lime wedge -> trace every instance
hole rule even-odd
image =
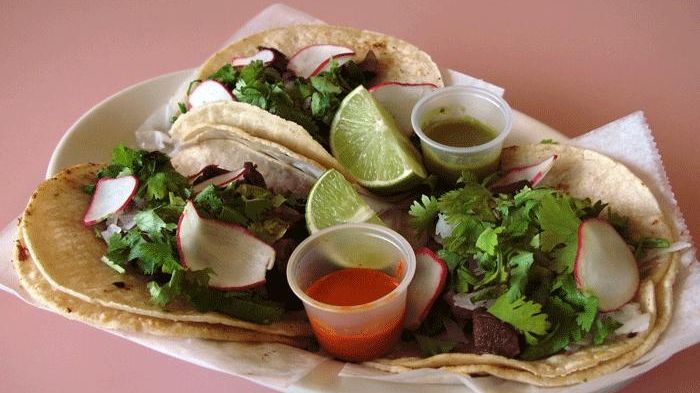
[[[378,224],[383,224],[376,214],[364,201],[343,176],[337,170],[332,169],[325,172],[314,185],[309,194],[306,206],[305,216],[308,230],[312,233],[330,226],[343,223],[357,223],[366,222]]]
[[[344,98],[332,122],[330,134],[330,146],[334,157],[351,172],[360,184],[373,191],[386,192],[396,192],[408,189],[428,176],[419,155],[406,136],[400,132],[391,116],[372,96],[363,86],[359,86]]]

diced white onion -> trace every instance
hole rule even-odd
[[[494,303],[495,299],[480,300],[475,302],[471,301],[475,296],[480,295],[484,291],[492,288],[488,287],[475,292],[469,293],[462,293],[453,295],[453,303],[455,306],[469,310],[474,310],[478,308],[483,307],[488,308]]]
[[[129,230],[135,226],[135,219],[134,219],[136,214],[133,212],[125,212],[120,215],[118,222],[118,225],[125,231]]]
[[[641,312],[640,305],[637,303],[628,303],[618,310],[608,313],[607,315],[616,321],[622,324],[622,326],[615,330],[615,334],[620,335],[643,332],[649,328],[650,320],[650,314]]]
[[[438,219],[436,223],[435,234],[435,239],[438,243],[442,244],[442,240],[451,235],[454,229],[454,225],[448,223],[447,220],[446,215],[442,213],[438,214]]]
[[[121,233],[121,228],[118,226],[114,224],[109,224],[105,230],[101,232],[101,236],[105,242],[109,241],[110,237],[117,233]]]
[[[692,243],[681,241],[672,243],[668,248],[653,249],[648,251],[644,257],[641,262],[643,263],[651,261],[657,258],[666,254],[675,252],[683,250],[692,247]]]

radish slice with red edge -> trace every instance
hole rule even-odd
[[[266,271],[273,267],[275,258],[275,252],[273,248],[256,237],[249,231],[241,226],[212,219],[206,219],[199,216],[192,202],[188,201],[179,220],[176,236],[178,249],[182,265],[191,270],[211,269],[215,274],[211,276],[209,286],[220,290],[241,290],[260,286],[265,284]]]
[[[510,169],[505,175],[489,186],[492,191],[506,193],[517,191],[525,185],[535,187],[544,177],[553,166],[558,155],[553,155],[538,163],[532,165]]]
[[[574,268],[574,276],[578,288],[597,297],[599,302],[599,310],[604,312],[618,309],[634,298],[639,286],[639,269],[633,254],[628,245],[611,224],[601,219],[594,218],[583,221],[579,226],[578,233],[578,245]]]
[[[89,206],[83,218],[84,225],[93,225],[105,219],[111,215],[124,210],[137,192],[139,181],[135,176],[125,176],[116,178],[102,178],[98,180]]]
[[[416,268],[414,277],[407,289],[407,296],[406,317],[404,323],[404,327],[411,330],[419,327],[422,322],[427,316],[430,309],[443,290],[445,285],[447,274],[447,265],[432,251],[426,247],[421,247],[415,251],[416,257]]]
[[[202,168],[201,170],[194,174],[186,176],[191,182],[195,182],[200,177],[205,176],[209,178],[230,172],[229,170],[222,168],[215,164],[209,164]]]
[[[392,115],[400,129],[405,135],[410,136],[413,134],[413,128],[411,122],[411,114],[414,106],[422,97],[437,89],[437,86],[431,83],[423,83],[415,84],[396,82],[384,82],[370,88],[369,91],[376,100]]]
[[[350,53],[346,54],[342,54],[331,57],[333,58],[328,58],[324,61],[318,65],[314,71],[312,71],[311,76],[314,76],[322,72],[330,69],[331,60],[334,60],[337,64],[339,66],[349,61],[354,57],[354,53]]]
[[[274,61],[275,55],[272,50],[266,49],[262,49],[253,55],[245,57],[235,57],[231,60],[230,64],[234,67],[241,67],[249,65],[252,61],[258,60],[262,61],[264,65],[269,65]]]
[[[208,179],[201,182],[193,186],[193,191],[195,194],[200,192],[213,183],[216,186],[224,186],[234,181],[242,179],[244,174],[245,174],[246,168],[244,167],[235,171],[231,171]]]
[[[189,95],[188,102],[190,108],[195,108],[210,103],[222,101],[234,101],[232,94],[219,82],[211,80],[200,82]]]
[[[321,44],[304,47],[296,52],[289,60],[288,65],[288,69],[292,71],[298,76],[304,78],[308,78],[319,72],[331,58],[347,56],[351,56],[355,54],[354,50],[346,47],[333,45]]]

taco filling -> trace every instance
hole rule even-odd
[[[111,164],[99,170],[97,183],[86,186],[86,192],[94,195],[86,216],[119,192],[101,191],[109,181],[134,178],[134,192],[119,204],[125,206],[102,215],[98,220],[85,220],[107,244],[107,252],[100,260],[118,272],[142,275],[146,279],[152,302],[166,309],[172,304],[183,302],[202,312],[213,311],[251,322],[270,323],[281,319],[286,310],[299,308],[299,304],[287,293],[288,287],[284,278],[285,258],[306,232],[303,222],[304,200],[269,191],[263,177],[252,163],[247,162],[239,171],[229,171],[213,166],[207,167],[189,179],[175,171],[168,157],[161,153],[135,150],[119,145],[113,152]]]
[[[373,52],[369,51],[363,60],[356,62],[346,56],[333,56],[331,51],[328,58],[319,57],[321,63],[311,71],[313,75],[303,70],[301,66],[290,67],[290,59],[282,52],[274,48],[259,47],[257,54],[244,59],[234,59],[209,75],[205,80],[195,80],[190,83],[187,92],[187,102],[177,103],[181,113],[186,113],[189,108],[212,102],[233,100],[254,105],[280,117],[298,124],[308,131],[314,139],[327,149],[329,148],[328,134],[333,117],[343,98],[356,87],[362,85],[368,86],[376,75],[377,61]],[[350,48],[344,48],[350,56],[355,53]],[[291,60],[297,59],[304,53],[298,53]],[[315,48],[305,48],[300,51],[310,50]],[[318,48],[331,45],[317,45]],[[176,114],[171,121],[178,119]]]
[[[447,191],[438,196],[425,196],[414,203],[410,211],[414,225],[420,230],[432,232],[433,246],[448,268],[449,276],[445,291],[413,335],[423,352],[429,355],[454,351],[497,355],[528,360],[540,359],[567,349],[572,350],[583,345],[599,345],[615,334],[633,334],[647,329],[650,317],[639,312],[639,304],[629,303],[639,288],[639,274],[636,262],[649,248],[669,247],[667,239],[631,238],[627,227],[628,219],[619,215],[602,202],[573,197],[564,191],[548,187],[532,188],[526,185],[510,192],[494,192],[484,184],[471,180],[462,180],[457,189]],[[628,255],[632,264],[631,268],[616,277],[605,277],[590,269],[604,270],[614,264],[622,264]],[[599,236],[623,238],[624,242],[617,243],[601,242]],[[606,279],[613,288],[598,288]],[[625,255],[617,260],[611,255],[619,251]],[[601,260],[597,252],[612,256]],[[585,282],[593,275],[596,283]],[[448,325],[453,332],[446,335]]]

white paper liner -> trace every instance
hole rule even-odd
[[[475,392],[588,392],[613,386],[649,370],[675,353],[700,341],[700,266],[695,258],[693,248],[683,251],[683,264],[686,268],[680,273],[675,287],[676,293],[673,318],[667,331],[657,346],[633,365],[610,375],[579,385],[562,388],[540,388],[490,377],[471,378],[435,370],[417,370],[401,374],[390,374],[348,363],[341,372],[342,376],[408,383],[462,384]],[[178,339],[106,330],[109,332],[157,351],[200,366],[245,378],[277,390],[282,390],[300,380],[327,359],[322,356],[279,344],[224,343],[197,339]],[[599,151],[617,159],[626,164],[649,184],[663,205],[665,212],[672,218],[682,238],[692,245],[688,231],[672,192],[652,136],[640,111],[577,138],[573,143]],[[318,19],[284,5],[276,4],[265,9],[230,38],[227,43],[257,31],[298,23],[324,23]],[[16,222],[12,221],[0,233],[0,289],[15,295],[38,307],[21,287],[12,267],[11,258],[13,251]],[[502,88],[452,70],[441,70],[446,84],[478,85],[502,96]],[[165,103],[161,109],[155,112],[138,130],[167,130],[170,118],[169,103]]]

